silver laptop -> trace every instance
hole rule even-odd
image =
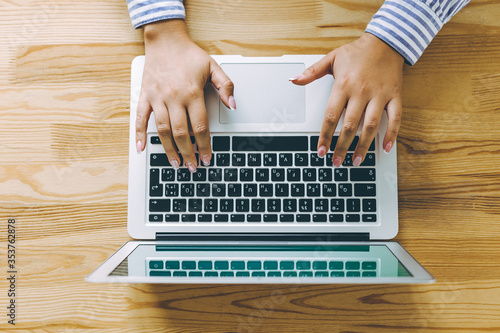
[[[327,157],[319,158],[316,153],[318,137],[325,109],[333,83],[332,76],[326,76],[306,86],[295,86],[289,80],[323,57],[318,55],[291,55],[278,57],[212,56],[234,83],[237,110],[230,110],[221,103],[217,91],[209,84],[204,91],[212,140],[213,156],[211,166],[199,166],[193,175],[185,167],[175,170],[170,166],[158,137],[153,114],[148,125],[148,142],[144,152],[137,154],[135,144],[135,120],[144,63],[144,56],[136,57],[132,64],[129,161],[128,229],[130,236],[137,240],[128,242],[85,279],[91,282],[181,283],[432,283],[435,279],[396,242],[388,241],[398,233],[396,147],[388,154],[383,153],[382,142],[387,121],[384,115],[378,132],[362,165],[356,168],[352,166],[352,153],[357,142],[356,137],[342,166],[337,168],[332,166],[331,157],[340,127],[338,127]]]

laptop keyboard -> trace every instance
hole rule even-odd
[[[376,199],[375,140],[371,145],[365,159],[359,168],[352,167],[352,155],[360,137],[355,138],[341,167],[333,168],[331,151],[323,159],[316,154],[318,136],[313,135],[285,136],[275,136],[213,135],[212,140],[213,155],[210,166],[203,166],[200,162],[196,172],[192,174],[181,162],[181,168],[174,171],[162,149],[149,149],[149,223],[280,223],[284,224],[301,223],[377,223]],[[150,136],[151,147],[162,147],[158,136]],[[335,147],[338,137],[334,135],[331,146],[331,150]]]
[[[377,261],[356,261],[350,260],[346,261],[340,260],[331,261],[310,259],[292,260],[271,260],[267,259],[237,260],[194,260],[191,258],[187,260],[165,260],[151,259],[148,261],[147,268],[149,276],[176,277],[281,277],[285,278],[290,277],[377,277]]]

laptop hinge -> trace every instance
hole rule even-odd
[[[294,233],[156,233],[156,240],[167,241],[252,241],[279,241],[318,242],[341,241],[369,241],[369,232],[364,233],[304,233],[300,234]]]

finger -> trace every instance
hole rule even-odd
[[[173,140],[168,110],[162,101],[158,101],[153,105],[157,130],[159,136],[170,163],[174,169],[178,169],[181,163],[180,157],[177,152],[177,149]]]
[[[375,136],[378,128],[385,104],[381,99],[374,98],[368,103],[364,117],[363,127],[361,131],[360,137],[354,153],[353,154],[353,166],[357,167],[361,164],[364,159],[367,152]]]
[[[336,52],[332,51],[320,60],[306,69],[302,74],[293,77],[289,79],[292,83],[299,85],[305,85],[318,79],[328,74],[332,74],[332,70],[335,57],[335,53]]]
[[[339,120],[347,102],[347,97],[342,92],[338,91],[334,87],[330,96],[326,109],[318,142],[318,156],[323,157],[329,149],[331,145],[332,139]]]
[[[188,121],[185,107],[180,104],[171,104],[167,105],[170,115],[170,122],[172,130],[172,135],[176,145],[178,149],[184,160],[185,165],[188,167],[189,171],[194,172],[196,171],[197,163],[196,157],[191,140],[188,127]]]
[[[147,127],[149,118],[152,110],[150,105],[145,96],[141,94],[138,103],[137,107],[136,124],[136,138],[135,136],[137,153],[139,153],[143,151],[145,147],[147,140]]]
[[[402,114],[402,103],[401,98],[402,97],[398,96],[389,101],[386,107],[387,111],[388,119],[388,124],[387,128],[383,142],[384,152],[389,153],[393,146],[397,137],[399,130],[401,122]]]
[[[210,59],[210,80],[219,91],[219,93],[221,100],[226,106],[232,110],[236,110],[236,105],[233,94],[234,92],[234,84],[215,61],[216,60]]]
[[[208,119],[207,113],[203,96],[192,100],[188,106],[188,113],[191,125],[192,130],[195,137],[201,162],[206,166],[210,165],[211,155],[211,149],[209,128]]]
[[[343,122],[337,143],[335,149],[333,157],[333,163],[335,167],[339,167],[342,163],[345,158],[347,152],[349,147],[353,140],[356,134],[361,118],[366,106],[366,101],[360,100],[350,99],[347,104],[346,110]]]

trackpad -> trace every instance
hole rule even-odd
[[[272,63],[234,64],[224,63],[220,66],[233,82],[235,87],[234,94],[237,110],[229,110],[220,100],[219,105],[219,119],[221,124],[242,123],[298,123],[305,122],[305,86],[297,86],[290,82],[288,78],[302,73],[306,66],[302,63]]]

